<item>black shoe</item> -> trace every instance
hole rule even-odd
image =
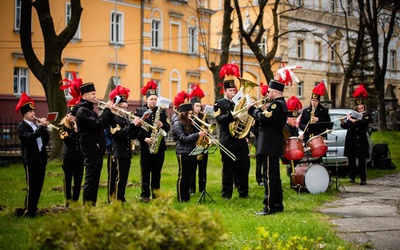
[[[354,179],[350,179],[349,183],[355,183],[355,180]]]
[[[149,203],[150,202],[150,198],[145,197],[141,197],[141,201],[145,203]]]
[[[23,208],[16,208],[14,211],[14,215],[18,217],[22,217],[24,215],[25,211],[25,209]]]
[[[251,197],[247,194],[246,195],[242,194],[244,195],[239,195],[239,198],[246,199]]]
[[[228,196],[222,196],[222,198],[226,200],[230,200],[232,198]]]
[[[358,184],[361,185],[366,185],[366,181],[362,181]]]
[[[264,183],[262,182],[258,182],[259,187],[260,186],[264,186]]]

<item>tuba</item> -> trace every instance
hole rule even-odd
[[[238,104],[234,106],[234,110],[232,114],[235,118],[237,113],[242,113],[241,117],[236,119],[236,121],[229,123],[229,131],[231,136],[236,138],[241,139],[246,137],[250,131],[250,128],[254,125],[255,121],[253,117],[247,113],[247,109],[244,109],[246,104],[246,98],[241,98]],[[239,78],[240,82],[240,88],[239,92],[242,91],[243,95],[249,94],[254,87],[258,86],[258,84],[247,79]],[[253,96],[250,96],[254,103],[257,101],[257,97]]]

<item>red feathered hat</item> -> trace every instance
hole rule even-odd
[[[156,82],[153,80],[148,81],[147,83],[141,90],[142,95],[146,95],[146,97],[149,97],[151,95],[157,95],[157,87],[158,87]]]
[[[310,98],[320,100],[320,97],[324,95],[325,93],[325,85],[323,81],[321,81],[317,86],[316,85],[312,91],[313,93],[312,92],[312,97]]]
[[[15,111],[17,114],[20,110],[22,115],[26,114],[28,111],[36,109],[34,107],[34,103],[33,99],[28,96],[24,91],[21,95],[20,99],[17,105],[16,106]]]
[[[175,96],[174,101],[174,106],[178,108],[179,110],[179,112],[183,112],[192,110],[193,108],[193,104],[189,102],[188,101],[189,95],[187,92],[183,91],[182,91]]]
[[[299,113],[299,112],[302,108],[302,104],[298,98],[294,96],[291,96],[287,101],[287,106],[288,110],[287,115],[289,117],[297,117]]]
[[[264,96],[266,96],[268,91],[268,85],[263,83],[264,82],[260,82],[261,91],[261,95]]]
[[[201,103],[201,100],[205,95],[203,91],[198,83],[196,83],[192,85],[191,88],[192,89],[189,95],[189,99],[192,104],[196,103],[197,102]]]
[[[71,113],[76,105],[80,102],[80,99],[78,98],[72,98],[72,99],[68,101],[67,106],[67,113]]]
[[[73,98],[80,99],[81,93],[80,88],[83,84],[82,79],[77,77],[75,73],[76,72],[71,72],[73,77],[74,78],[70,80],[70,79],[65,78],[60,81],[61,85],[65,81],[67,83],[64,85],[59,86],[61,90],[69,89],[68,91]]]
[[[111,91],[109,95],[109,98],[113,100],[114,104],[117,104],[123,102],[127,102],[129,95],[130,90],[127,88],[119,85]]]
[[[355,91],[354,90],[353,96],[355,99],[355,104],[357,105],[364,104],[363,99],[364,97],[365,99],[368,95],[368,93],[363,84],[360,84]]]
[[[223,79],[224,88],[226,89],[229,88],[235,88],[235,79],[237,79],[237,77],[240,77],[240,72],[239,67],[235,64],[226,64],[222,66],[220,72],[220,78]]]

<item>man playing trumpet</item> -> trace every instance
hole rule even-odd
[[[25,208],[16,208],[16,216],[23,216],[35,217],[38,207],[37,207],[44,181],[47,162],[47,154],[46,147],[49,141],[49,132],[47,129],[49,122],[44,118],[36,118],[35,113],[34,102],[24,91],[15,109],[16,114],[20,111],[23,116],[23,120],[18,124],[18,136],[21,142],[23,163],[26,175],[27,191],[25,199]]]

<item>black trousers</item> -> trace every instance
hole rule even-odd
[[[161,173],[162,167],[164,162],[165,152],[160,150],[157,154],[152,154],[147,150],[142,150],[140,159],[141,169],[141,190],[142,188],[141,197],[144,198],[150,198],[150,195],[152,195],[152,198],[156,198],[154,191],[159,190],[160,188]]]
[[[264,181],[263,178],[263,172],[265,171],[262,167],[262,159],[261,155],[256,155],[256,172],[255,174],[257,183],[260,183]]]
[[[85,176],[83,196],[83,202],[86,203],[91,203],[91,205],[95,205],[97,201],[97,197],[102,166],[103,162],[103,155],[100,153],[96,154],[96,153],[92,155],[91,156],[84,159],[85,171]]]
[[[117,173],[117,164],[116,159],[114,159],[112,154],[110,153],[108,153],[107,162],[107,169],[108,177],[107,181],[108,195],[108,201],[109,203],[113,201],[115,198],[116,183]]]
[[[38,205],[39,200],[44,181],[45,176],[46,164],[31,164],[27,163],[29,164],[24,164],[24,167],[26,175],[27,191],[25,199],[25,215],[31,216],[35,216],[36,212],[38,209],[37,205]]]
[[[281,181],[280,176],[280,158],[270,156],[262,155],[263,163],[265,166],[264,181],[265,179],[264,188],[265,186],[263,203],[264,205],[264,210],[268,213],[272,213],[278,211],[283,211],[283,194]]]
[[[190,177],[190,192],[195,194],[196,190],[196,173],[198,169],[198,172],[199,192],[203,192],[205,190],[207,175],[208,154],[203,154],[201,160],[197,160]]]
[[[68,159],[63,159],[62,170],[63,168],[64,176],[64,193],[67,203],[71,200],[76,201],[80,200],[79,199],[83,177],[84,169],[83,158],[77,159],[70,159],[66,158]],[[72,181],[72,179],[74,183],[72,187]]]
[[[232,154],[236,156],[236,161],[233,161],[228,155],[221,151],[223,167],[222,172],[222,197],[227,198],[232,198],[234,179],[237,180],[237,185],[239,196],[244,198],[248,196],[248,178],[250,166],[249,149],[247,145],[244,146],[233,149],[227,148]]]
[[[131,163],[131,159],[125,158],[117,158],[116,161],[117,176],[116,177],[116,186],[115,184],[116,189],[115,191],[118,202],[119,201],[125,202],[126,201],[125,196],[125,192],[127,184]]]
[[[197,163],[195,162],[197,161],[196,156],[190,156],[187,154],[176,154],[178,162],[178,170],[177,191],[177,197],[179,202],[185,202],[190,200],[189,183],[194,169]]]
[[[366,163],[366,158],[362,157],[357,158],[357,157],[348,156],[349,166],[349,177],[354,180],[356,178],[357,174],[357,170],[358,170],[358,174],[360,178],[361,181],[366,181],[366,174],[367,170]],[[356,163],[356,159],[358,159],[358,169]]]

